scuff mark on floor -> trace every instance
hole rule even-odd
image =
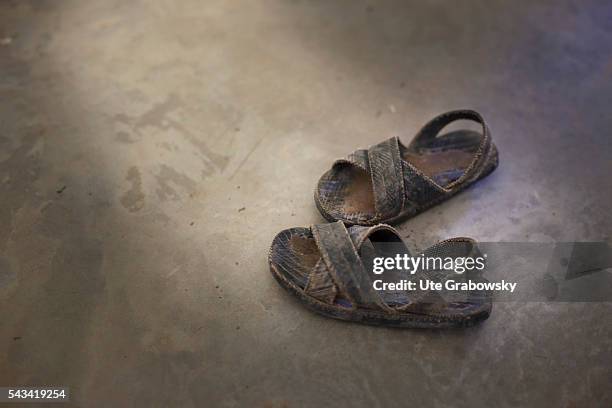
[[[130,189],[121,197],[120,201],[124,208],[131,212],[136,212],[142,209],[145,204],[145,196],[142,190],[142,181],[140,172],[136,166],[131,166],[125,179],[131,183]]]
[[[214,152],[209,148],[203,140],[176,120],[171,117],[171,114],[182,107],[182,102],[180,98],[177,94],[171,93],[161,102],[152,106],[150,109],[139,116],[132,116],[121,113],[114,116],[115,120],[129,128],[136,137],[137,140],[146,137],[146,129],[151,127],[164,131],[175,131],[195,147],[205,168],[203,174],[210,175],[224,170],[229,162],[229,157]],[[117,133],[118,141],[125,143],[130,143],[134,141],[124,130]]]

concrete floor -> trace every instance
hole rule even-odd
[[[322,222],[311,197],[315,182],[335,158],[396,134],[407,142],[426,120],[445,110],[469,106],[487,117],[501,155],[501,165],[493,175],[454,199],[399,226],[409,243],[422,247],[443,238],[465,234],[482,241],[611,241],[612,106],[612,7],[605,1],[498,2],[308,1],[29,1],[2,1],[0,15],[0,385],[64,385],[72,388],[72,406],[215,407],[391,406],[612,407],[612,303],[497,303],[490,319],[479,327],[457,331],[417,331],[367,327],[330,320],[308,312],[273,280],[265,260],[272,237],[283,228]]]

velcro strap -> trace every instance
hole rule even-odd
[[[331,275],[334,282],[342,294],[351,301],[353,308],[357,306],[374,309],[376,308],[391,311],[393,310],[383,302],[372,286],[372,282],[358,254],[347,230],[342,221],[332,223],[312,226],[311,229],[322,257]]]
[[[404,194],[403,171],[398,138],[394,137],[368,148],[368,160],[374,196],[375,209],[379,218],[387,218],[392,217],[400,213],[404,204]]]

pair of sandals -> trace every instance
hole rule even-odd
[[[407,147],[394,137],[366,149],[357,150],[344,159],[338,159],[320,179],[315,190],[315,202],[320,212],[331,223],[283,230],[273,240],[269,255],[269,263],[272,274],[282,286],[315,312],[333,318],[363,323],[399,327],[438,328],[470,326],[489,317],[492,307],[490,294],[470,291],[460,300],[441,301],[438,294],[431,290],[402,291],[374,290],[373,281],[380,278],[364,265],[371,265],[373,257],[388,254],[388,244],[399,246],[402,253],[411,254],[398,232],[389,225],[414,216],[456,194],[491,173],[498,166],[498,154],[485,121],[479,113],[471,110],[456,110],[439,115],[426,124]],[[454,238],[439,243],[415,256],[435,255],[470,256],[478,251],[476,242],[468,238]],[[462,130],[440,134],[443,128],[456,120],[469,120],[479,124],[480,131]],[[453,272],[438,271],[430,276],[442,280]]]

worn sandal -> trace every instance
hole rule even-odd
[[[498,166],[498,155],[496,147],[492,142],[489,130],[480,114],[471,110],[456,110],[439,115],[424,126],[406,148],[396,136],[366,149],[358,149],[345,159],[339,159],[320,179],[315,191],[315,202],[322,215],[329,221],[341,220],[350,225],[374,225],[378,223],[394,223],[417,214],[436,204],[446,200],[492,172]],[[438,136],[439,131],[455,120],[473,120],[482,126],[482,133],[468,130],[454,131]]]
[[[374,274],[371,267],[374,257],[385,256],[409,252],[397,231],[390,226],[382,224],[371,227],[352,226],[347,229],[341,221],[329,224],[314,225],[310,228],[292,228],[281,231],[274,239],[269,254],[269,263],[272,274],[281,285],[313,311],[328,317],[368,324],[415,328],[441,328],[470,326],[488,318],[492,308],[491,297],[488,292],[475,290],[462,292],[460,300],[446,301],[435,291],[375,290],[373,283],[383,275]],[[440,242],[417,256],[467,256],[478,252],[476,242],[468,238],[457,238]],[[442,281],[453,275],[452,279],[468,279],[486,282],[479,274],[464,273],[460,276],[452,271],[429,271],[411,275],[404,271],[395,271],[393,278],[397,283],[402,279],[418,279],[427,273],[427,278]],[[389,248],[395,248],[391,254]]]

